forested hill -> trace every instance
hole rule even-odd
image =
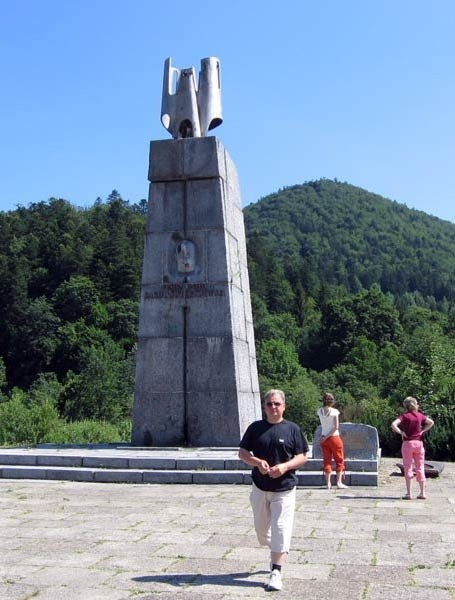
[[[426,297],[433,297],[438,302],[444,299],[455,300],[455,224],[428,215],[346,183],[323,179],[286,188],[246,207],[244,213],[251,258],[259,262],[265,260],[259,256],[269,252],[291,271],[310,293],[315,292],[310,287],[322,281],[327,285],[342,285],[352,294],[377,282],[383,291],[401,295],[407,292],[417,292]]]
[[[261,390],[278,387],[286,391],[288,416],[311,434],[317,424],[316,412],[324,390],[334,392],[344,421],[364,422],[377,427],[384,453],[399,451],[398,441],[389,428],[407,394],[418,397],[423,409],[437,421],[427,441],[431,458],[455,460],[455,226],[349,185],[323,179],[285,189],[245,208],[248,262]],[[59,198],[0,213],[0,444],[127,441],[130,436],[139,299],[146,217],[146,201],[131,205],[114,190],[105,201],[97,200],[92,207],[82,210]]]

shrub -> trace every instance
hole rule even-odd
[[[435,425],[426,435],[425,443],[426,447],[426,459],[455,461],[455,407],[453,406],[440,406],[438,411],[430,413],[431,418],[435,421]]]
[[[112,443],[130,440],[121,440],[121,435],[117,426],[108,422],[89,420],[70,422],[63,422],[59,428],[51,431],[44,437],[43,441],[47,443],[64,444]]]
[[[25,444],[33,444],[32,436],[30,410],[24,404],[18,394],[13,391],[13,395],[11,399],[0,404],[0,443],[4,445]]]

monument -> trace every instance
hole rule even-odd
[[[133,446],[171,446],[210,447],[237,446],[246,427],[261,415],[242,208],[236,169],[226,150],[216,137],[207,137],[207,132],[222,123],[219,59],[211,57],[201,60],[201,71],[197,82],[194,68],[180,70],[172,66],[170,58],[165,61],[161,121],[174,139],[153,141],[150,146],[149,178],[150,184],[142,279],[132,439]]]

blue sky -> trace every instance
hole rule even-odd
[[[159,121],[164,60],[171,55],[174,66],[199,68],[201,57],[217,56],[221,62],[224,123],[213,132],[229,151],[238,168],[244,206],[282,187],[325,177],[347,182],[455,223],[455,190],[452,180],[455,169],[455,5],[452,0],[270,0],[173,0],[0,0],[0,211],[59,196],[78,206],[91,206],[97,197],[105,199],[114,188],[131,203],[147,197],[148,141],[170,137]]]

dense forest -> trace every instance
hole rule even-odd
[[[249,267],[261,388],[282,387],[288,395],[288,417],[298,421],[310,436],[317,424],[315,415],[323,390],[335,393],[344,421],[368,422],[378,428],[384,454],[398,452],[398,442],[389,427],[406,395],[414,395],[437,423],[426,440],[430,457],[455,460],[455,225],[345,183],[325,179],[283,189],[244,209]],[[146,201],[130,204],[114,190],[106,200],[97,200],[92,207],[82,210],[59,198],[0,213],[0,443],[81,442],[129,440]]]

